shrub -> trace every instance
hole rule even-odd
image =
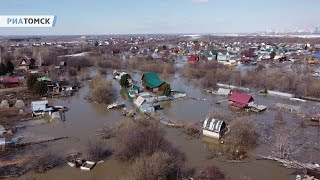
[[[52,153],[51,151],[47,151],[46,149],[46,151],[34,153],[34,155],[35,155],[30,164],[31,165],[31,169],[35,171],[35,172],[42,173],[59,165],[62,163],[63,163],[63,159],[57,155]]]
[[[111,65],[112,67],[111,61],[103,60],[105,61],[100,61],[98,62],[98,66],[102,68],[107,68],[105,69],[110,68],[111,68]]]
[[[237,146],[239,146],[243,148],[253,148],[257,146],[260,133],[258,126],[253,120],[237,118],[230,122],[230,132],[229,132],[227,137],[228,141],[232,143]]]
[[[41,81],[37,81],[34,85],[33,87],[33,91],[34,93],[39,95],[42,96],[47,94],[48,90],[48,88],[45,82]]]
[[[140,120],[140,122],[127,124],[121,128],[118,133],[117,138],[119,142],[119,148],[117,154],[118,158],[123,161],[133,161],[142,155],[149,156],[153,155],[156,152],[161,151],[166,153],[178,161],[184,161],[185,157],[183,153],[182,153],[172,146],[172,145],[169,141],[165,139],[164,132],[163,130],[159,128],[158,124],[153,123],[149,120]]]
[[[105,68],[99,68],[99,73],[102,75],[104,75],[108,73],[108,70]]]
[[[187,124],[184,129],[185,129],[185,133],[190,136],[193,137],[197,138],[198,137],[200,136],[202,132],[200,130],[195,124]]]
[[[68,72],[69,76],[76,76],[77,74],[77,69],[73,67],[72,67],[68,69]]]
[[[150,55],[148,55],[146,59],[148,61],[152,61],[153,59],[154,58]]]
[[[164,72],[171,74],[174,74],[175,72],[174,64],[172,63],[168,63],[160,61],[152,61],[136,60],[132,62],[131,63],[130,65],[132,69],[137,69],[137,68],[143,72],[155,72],[160,74]]]
[[[181,164],[178,162],[167,153],[163,152],[157,152],[150,156],[147,156],[143,155],[143,156],[136,159],[132,166],[131,173],[130,171],[128,180],[129,179],[137,180],[150,179],[168,180],[181,179]]]
[[[303,150],[304,146],[306,142],[304,138],[306,134],[305,135],[305,131],[300,131],[301,127],[297,126],[298,127],[292,127],[288,128],[288,127],[275,128],[270,137],[271,155],[274,157],[284,159],[296,159]]]
[[[108,104],[112,103],[115,99],[116,97],[115,90],[111,83],[101,76],[98,76],[92,80],[90,84],[89,99],[92,101],[99,103]]]
[[[109,150],[105,149],[103,143],[100,141],[94,141],[90,140],[88,141],[87,150],[87,156],[88,160],[96,162],[101,160],[107,156],[110,155],[111,152]]]
[[[225,179],[225,175],[221,172],[219,168],[213,165],[206,165],[208,166],[204,167],[196,177],[195,179],[200,180],[223,180]]]

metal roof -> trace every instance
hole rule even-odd
[[[48,100],[44,100],[46,101],[34,101],[30,103],[33,105],[37,105],[48,104]]]
[[[207,117],[205,121],[204,120],[203,129],[217,133],[219,133],[221,130],[222,125],[226,123],[225,122],[221,120],[217,120],[212,118]]]
[[[229,97],[229,101],[231,101],[239,104],[243,104],[247,105],[249,102],[253,101],[253,97],[250,95],[242,93],[237,92],[233,92],[231,96]]]
[[[318,58],[320,58],[320,53],[315,53],[317,54],[313,54],[313,57]]]
[[[157,73],[151,72],[147,73],[144,73],[143,76],[146,80],[145,86],[149,87],[150,88],[155,88],[161,86],[164,82],[161,80],[160,79]]]

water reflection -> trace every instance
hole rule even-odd
[[[110,123],[115,123],[130,119],[124,118],[119,110],[107,110],[104,105],[94,104],[89,103],[85,98],[89,90],[88,83],[74,95],[70,101],[59,100],[55,100],[54,104],[67,106],[71,109],[65,114],[66,118],[65,122],[61,124],[50,124],[32,127],[22,130],[23,133],[33,137],[42,136],[49,136],[54,137],[69,136],[70,138],[64,141],[59,141],[49,144],[54,151],[64,154],[77,151],[85,152],[88,139],[95,137],[96,131],[104,125]],[[226,115],[232,115],[249,117],[258,123],[261,127],[270,129],[274,123],[275,109],[275,103],[282,103],[302,106],[305,111],[311,111],[320,113],[319,103],[309,102],[303,103],[290,101],[289,99],[269,96],[263,96],[253,92],[251,93],[258,104],[268,105],[268,110],[259,114],[239,114],[229,109],[226,104],[218,105],[214,102],[227,98],[206,93],[201,87],[190,81],[189,82],[177,75],[169,81],[173,90],[186,92],[188,96],[198,97],[203,100],[183,99],[170,101],[162,103],[164,109],[157,114],[170,120],[184,122],[198,122],[204,120],[209,112],[216,111]],[[224,147],[220,143],[208,138],[188,140],[185,134],[179,130],[175,129],[166,129],[167,133],[167,137],[173,144],[181,149],[187,155],[188,163],[194,167],[200,167],[204,165],[213,163],[219,166],[232,179],[239,179],[240,175],[246,175],[254,179],[292,179],[289,175],[291,171],[281,167],[277,164],[267,161],[257,161],[251,158],[249,163],[236,164],[221,162],[218,160],[209,160],[206,158],[209,151],[215,150],[219,151]],[[109,179],[118,179],[122,176],[126,169],[125,165],[121,164],[112,157],[105,163],[97,167],[89,173],[84,173],[66,166],[52,170],[45,174],[38,174],[30,173],[22,178],[34,177],[37,179],[56,179],[60,178],[67,179],[85,179],[97,177],[105,177]],[[109,75],[105,78],[111,80],[118,93],[118,101],[124,101],[129,109],[133,106],[120,95],[120,87],[117,82]],[[284,112],[285,119],[289,124],[294,122],[294,115]],[[140,83],[141,73],[135,73],[131,76]],[[307,128],[310,133],[320,133],[313,128]],[[258,151],[266,151],[258,148]]]

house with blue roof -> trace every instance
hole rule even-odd
[[[314,58],[319,58],[320,60],[320,53],[316,53],[314,54],[313,55]]]
[[[320,53],[314,53],[309,60],[308,63],[313,64],[320,63]]]

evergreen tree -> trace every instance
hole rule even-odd
[[[162,48],[163,50],[167,50],[167,46],[165,45],[163,45]]]
[[[27,82],[27,86],[29,90],[33,91],[33,88],[35,84],[37,81],[37,76],[33,75],[32,75],[28,77]]]
[[[8,72],[7,68],[4,63],[1,63],[0,66],[0,75],[4,75]]]
[[[132,77],[128,74],[126,74],[122,76],[120,80],[120,85],[123,87],[128,87],[129,85],[129,79]]]
[[[12,62],[10,61],[12,60],[7,60],[6,63],[6,67],[8,72],[12,73],[13,72],[15,67],[14,66]]]
[[[38,81],[34,84],[33,89],[33,91],[34,93],[39,95],[41,96],[46,95],[47,91],[48,93],[48,88],[46,84],[44,84],[46,83],[42,81]]]
[[[273,50],[270,54],[270,59],[274,59],[276,55],[276,52],[274,51]]]
[[[171,89],[170,84],[166,83],[165,82],[163,89],[163,95],[168,96],[170,95],[171,91]]]

